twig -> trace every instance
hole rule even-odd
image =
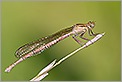
[[[53,68],[62,63],[62,62],[70,57],[79,51],[89,46],[97,41],[101,38],[102,38],[105,33],[100,33],[102,34],[99,34],[93,38],[93,39],[89,41],[81,47],[80,47],[72,52],[61,59],[57,62],[56,63],[56,59],[51,63],[39,72],[39,74],[37,75],[32,79],[29,81],[39,81],[43,79],[47,76],[49,71]]]

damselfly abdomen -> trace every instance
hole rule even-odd
[[[40,38],[39,40],[31,42],[31,43],[26,44],[18,49],[15,54],[15,55],[17,58],[21,58],[20,59],[8,67],[5,71],[5,72],[9,72],[14,66],[21,62],[25,59],[29,57],[36,55],[34,54],[38,54],[40,53],[46,49],[47,49],[60,41],[70,36],[72,36],[75,41],[81,45],[82,45],[80,40],[77,39],[77,35],[78,36],[83,39],[86,40],[90,40],[88,39],[83,37],[83,36],[88,30],[88,34],[91,36],[95,36],[99,33],[94,34],[96,33],[93,33],[92,29],[94,28],[95,24],[95,22],[89,21],[88,23],[84,24],[76,24],[68,28],[62,30],[56,33],[46,37]]]

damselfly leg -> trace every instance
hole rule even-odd
[[[73,35],[72,37],[81,47],[83,43],[81,40],[78,40],[76,35]]]
[[[72,37],[79,45],[80,43],[80,46],[84,45],[84,42],[78,39],[77,38],[78,35],[73,35]],[[89,41],[90,41],[90,39],[83,37],[84,33],[81,33],[79,37],[84,40]]]
[[[77,38],[78,34],[76,34],[71,37],[74,39],[79,45],[80,43],[80,46],[84,45],[85,43],[82,41],[78,39]],[[90,29],[88,29],[88,34],[91,36],[95,36],[101,33],[95,33]],[[84,40],[89,41],[91,40],[83,36],[85,33],[86,32],[84,32],[80,34],[79,37]]]
[[[84,33],[82,33],[81,35],[80,33],[80,38],[81,38],[87,41],[90,41],[90,39],[83,37]]]
[[[88,29],[88,34],[91,36],[95,36],[101,33],[95,33],[90,29]]]

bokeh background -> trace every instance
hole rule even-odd
[[[62,41],[56,45],[45,51],[39,55],[30,58],[17,65],[10,73],[5,73],[4,71],[6,67],[16,60],[17,60],[14,55],[15,52],[18,48],[26,43],[36,40],[42,37],[47,36],[56,32],[62,29],[72,26],[73,24],[80,23],[86,23],[90,20],[96,21],[96,25],[94,29],[94,32],[106,32],[105,36],[100,40],[86,49],[82,50],[49,72],[49,76],[44,79],[44,81],[120,81],[121,77],[119,76],[121,75],[120,70],[120,60],[121,62],[120,55],[121,57],[120,50],[120,31],[121,25],[120,20],[120,8],[121,3],[118,1],[111,2],[107,1],[103,2],[95,2],[97,1],[89,2],[54,2],[43,2],[39,1],[35,2],[31,1],[19,2],[12,1],[8,2],[2,2],[2,52],[1,59],[2,67],[1,69],[2,75],[1,79],[5,81],[13,81],[17,80],[22,81],[29,80],[33,77],[44,67],[49,63],[55,59],[59,59],[79,47],[79,46],[71,37],[66,39]],[[88,37],[87,33],[86,33],[85,37]]]

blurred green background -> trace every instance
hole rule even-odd
[[[26,43],[36,40],[44,36],[47,36],[60,30],[64,28],[66,28],[73,25],[73,24],[80,23],[86,23],[90,20],[96,21],[96,25],[94,29],[93,28],[94,32],[106,32],[105,36],[100,40],[86,49],[80,51],[57,67],[50,71],[48,77],[45,78],[44,81],[99,81],[117,81],[121,80],[120,65],[120,60],[121,62],[120,55],[120,27],[121,29],[120,16],[120,2],[94,2],[58,2],[27,2],[29,1],[23,2],[16,2],[13,1],[9,2],[2,2],[2,57],[2,62],[1,60],[2,66],[2,80],[6,81],[23,80],[29,80],[33,77],[44,67],[49,63],[55,59],[59,59],[79,47],[79,46],[71,37],[66,39],[62,41],[56,45],[45,51],[39,55],[30,58],[17,65],[10,73],[5,73],[4,71],[7,66],[8,66],[17,59],[14,55],[15,52],[18,48]],[[86,32],[86,37],[88,36]]]

